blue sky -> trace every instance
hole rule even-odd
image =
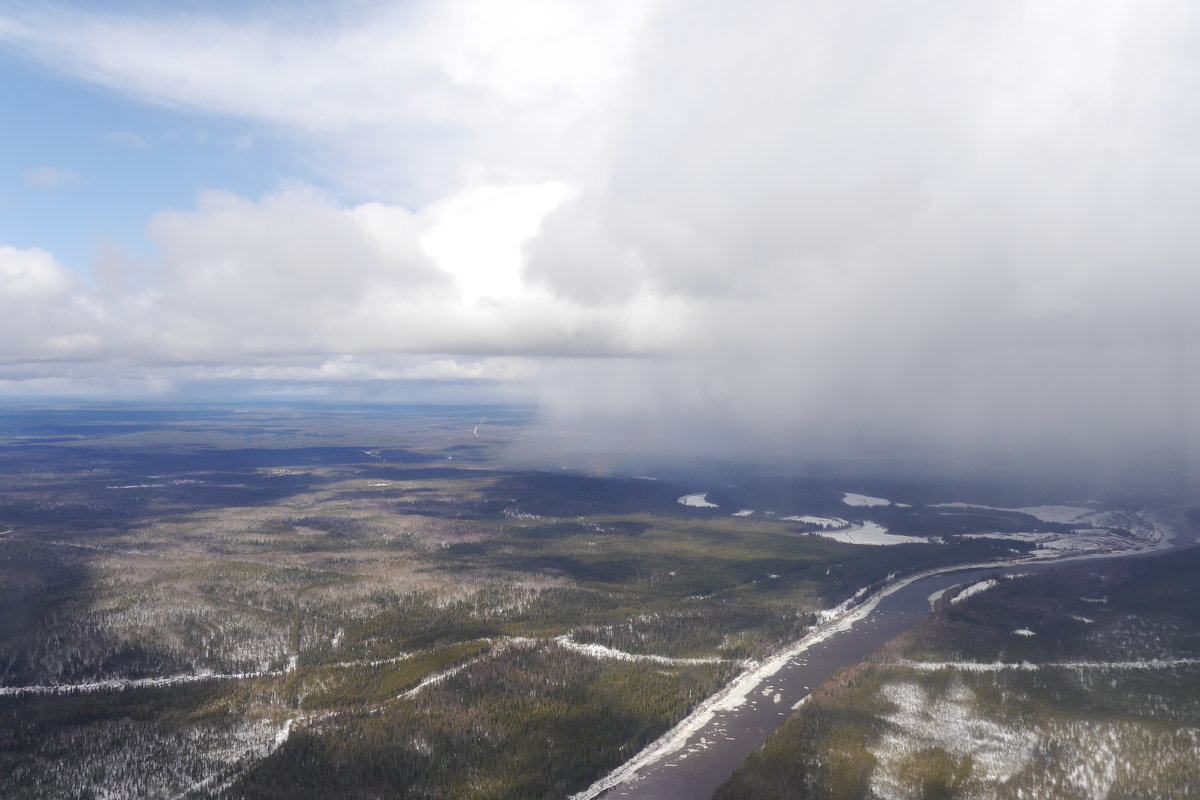
[[[1196,322],[1200,113],[1200,12],[1184,0],[1029,0],[971,3],[929,0],[862,9],[830,0],[754,0],[736,7],[665,0],[613,0],[604,4],[474,0],[352,1],[320,4],[0,3],[0,396],[176,396],[198,391],[330,393],[439,385],[538,402],[546,416],[568,425],[615,426],[648,439],[779,450],[931,446],[949,451],[1089,453],[1100,433],[1121,453],[1183,439],[1193,448],[1200,331]]]
[[[9,108],[18,110],[0,130],[0,209],[0,241],[17,246],[50,248],[64,265],[85,276],[101,242],[137,253],[148,252],[144,226],[152,214],[166,207],[188,207],[202,189],[222,188],[255,197],[289,177],[304,174],[302,163],[288,155],[286,149],[245,123],[212,115],[181,112],[124,98],[118,92],[52,74],[48,70],[10,53],[0,53],[0,94]],[[47,168],[63,172],[61,182],[38,186],[37,175]]]

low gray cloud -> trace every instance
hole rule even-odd
[[[1166,471],[1195,465],[1200,424],[1195,398],[1200,328],[1190,308],[1200,293],[1197,237],[1190,198],[1200,182],[1189,139],[1197,130],[1196,16],[1178,3],[1155,3],[1135,11],[1126,4],[909,4],[864,10],[842,4],[757,2],[730,10],[709,6],[670,9],[657,26],[606,182],[552,213],[530,249],[529,278],[576,302],[606,304],[648,292],[685,301],[692,346],[671,363],[578,363],[547,372],[546,419],[561,427],[635,429],[648,447],[693,454],[764,453],[799,464],[837,456],[886,459],[909,454],[976,471],[1036,465],[1102,470],[1154,460]]]

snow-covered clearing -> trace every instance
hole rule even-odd
[[[126,798],[185,798],[221,782],[233,779],[275,750],[280,724],[268,719],[231,721],[214,718],[175,720],[167,724],[144,719],[118,718],[93,718],[47,727],[42,752],[52,755],[27,765],[17,761],[0,782],[22,785],[22,790],[10,785],[3,797],[87,797],[99,800],[122,800]],[[70,752],[69,759],[55,756]]]
[[[1033,755],[1037,737],[1029,731],[980,718],[975,715],[975,697],[965,686],[955,686],[942,698],[932,698],[922,687],[912,683],[892,683],[882,687],[880,694],[899,708],[886,717],[893,727],[881,735],[877,743],[868,748],[878,763],[871,779],[871,790],[878,796],[887,800],[906,800],[913,795],[912,777],[904,766],[918,753],[936,746],[953,755],[971,757],[976,775],[987,782],[1005,782],[1024,768]]]
[[[235,741],[222,755],[226,769],[216,771],[193,784],[174,797],[173,800],[183,800],[195,792],[207,789],[213,789],[212,794],[217,795],[231,786],[243,774],[259,762],[266,758],[285,743],[289,737],[294,720],[289,717],[279,729],[275,730],[273,736],[260,742],[252,741],[242,742],[239,750]]]
[[[815,533],[820,536],[851,544],[882,546],[909,543],[929,543],[928,539],[924,537],[915,537],[897,534],[891,534],[882,526],[873,522],[864,522],[857,526],[840,530],[823,530]]]
[[[719,505],[708,502],[707,497],[707,493],[695,493],[682,496],[677,499],[677,503],[688,507],[707,508],[715,508]]]
[[[1008,509],[955,503],[943,504],[937,507],[975,508],[1032,513],[1043,521],[1080,526],[1066,533],[1044,532],[993,532],[964,534],[962,538],[991,539],[1003,539],[1033,543],[1038,546],[1031,557],[1058,559],[1067,552],[1117,554],[1169,547],[1175,533],[1170,527],[1158,522],[1147,512],[1109,511],[1061,506],[1049,506]],[[1073,521],[1067,521],[1073,514]]]
[[[791,521],[814,525],[824,528],[842,528],[851,525],[848,521],[840,518],[805,515],[797,515],[782,518],[783,521]]]
[[[1022,513],[1032,516],[1043,522],[1070,524],[1076,523],[1092,515],[1105,512],[1098,512],[1095,508],[1080,506],[1063,506],[1047,505],[1030,507],[1008,508],[979,504],[956,502],[932,504],[929,508],[936,508],[956,510],[985,510]]]
[[[723,663],[730,660],[718,657],[679,658],[656,655],[630,653],[593,643],[583,644],[573,641],[569,634],[559,636],[554,639],[555,643],[562,648],[594,658],[636,662],[648,662],[669,665],[690,665]]]
[[[966,796],[977,798],[1103,798],[1111,796],[1195,798],[1200,754],[1200,730],[1193,727],[1163,725],[1135,719],[1091,720],[1069,717],[1043,719],[1032,723],[1006,716],[1003,708],[981,710],[979,699],[968,687],[956,682],[941,696],[911,682],[885,683],[878,696],[896,705],[896,710],[883,718],[891,725],[869,749],[877,763],[869,785],[874,796],[888,800],[905,800],[924,796],[921,782],[928,773],[912,770],[913,758],[937,748],[966,762],[964,780],[974,788]]]
[[[1007,508],[959,502],[932,504],[930,508],[954,510],[986,510],[1027,514],[1043,522],[1104,529],[1119,528],[1128,530],[1142,538],[1155,538],[1156,528],[1160,534],[1161,530],[1146,511],[1104,510],[1088,506],[1045,505],[1040,506]]]
[[[848,506],[859,507],[873,507],[890,505],[892,502],[886,499],[847,492],[843,493],[842,502]]]
[[[985,533],[973,533],[961,534],[961,538],[968,539],[989,539],[1019,541],[1037,543],[1047,542],[1056,538],[1056,534],[1041,532],[989,532]]]
[[[742,509],[732,514],[733,517],[747,517],[751,516],[755,513],[755,509]]]

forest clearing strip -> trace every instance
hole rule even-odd
[[[217,673],[185,674],[154,678],[126,679],[114,679],[74,684],[56,684],[9,687],[0,687],[0,697],[8,696],[17,697],[36,695],[67,695],[95,693],[109,691],[122,691],[149,688],[158,688],[197,683],[233,680],[246,680],[267,677],[276,677],[288,674],[292,670],[286,669],[248,672],[242,673]]]
[[[564,634],[552,640],[561,648],[593,658],[634,662],[647,662],[666,665],[695,665],[728,663],[735,660],[718,657],[698,657],[692,658],[630,653],[594,643],[579,643],[572,640],[569,634]]]
[[[0,687],[0,697],[18,697],[38,695],[53,695],[57,696],[166,687],[206,682],[248,680],[272,677],[281,677],[296,671],[299,661],[293,654],[284,669],[251,671],[236,673],[198,673],[146,678],[118,678],[69,684],[50,684]],[[420,653],[405,653],[386,659],[357,661],[312,665],[313,668],[325,668],[348,669],[380,666],[410,659]],[[480,640],[502,645],[533,643],[537,640],[514,638]],[[424,679],[417,689],[422,688],[428,683],[435,682],[449,676],[443,673]],[[456,670],[498,651],[494,647],[491,652],[451,669]],[[404,697],[414,693],[415,689],[398,696]]]
[[[455,666],[428,676],[412,688],[398,695],[395,699],[406,699],[414,697],[426,688],[441,682],[457,674],[468,667],[484,660],[495,656],[513,646],[533,646],[539,644],[538,640],[519,637],[506,637],[499,639],[481,641],[487,641],[493,645],[488,651]]]

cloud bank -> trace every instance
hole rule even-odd
[[[337,186],[373,199],[350,203],[301,185],[253,200],[216,192],[148,221],[159,255],[147,262],[110,253],[95,285],[80,285],[43,251],[0,249],[1,301],[14,308],[2,349],[9,364],[65,360],[269,369],[278,359],[308,360],[317,371],[340,358],[520,359],[538,374],[542,415],[549,429],[633,435],[646,450],[692,454],[755,454],[799,462],[845,455],[885,458],[918,452],[959,468],[1053,462],[1055,468],[1153,463],[1175,473],[1197,467],[1200,269],[1193,208],[1200,182],[1198,12],[1185,2],[920,2],[859,8],[842,3],[753,1],[733,7],[666,1],[606,4],[603,11],[560,4],[425,3],[346,9],[317,24],[266,13],[243,19],[121,17],[19,9],[0,17],[0,39],[53,69],[153,102],[258,121],[328,158]]]

